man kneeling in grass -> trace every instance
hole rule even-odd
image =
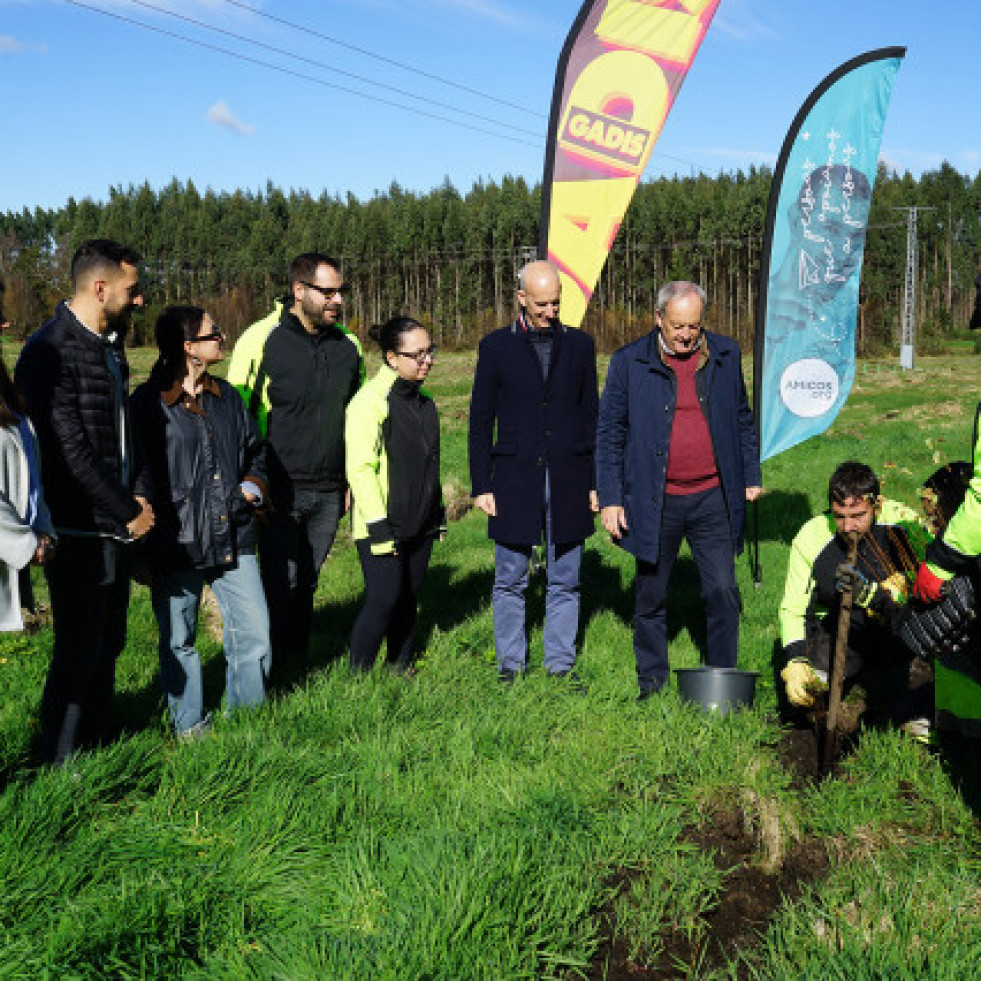
[[[838,466],[829,483],[829,510],[809,520],[793,540],[779,616],[782,643],[787,662],[781,673],[789,704],[806,710],[817,706],[817,696],[826,689],[837,638],[841,594],[850,589],[853,597],[844,674],[845,692],[858,712],[866,701],[870,720],[891,721],[922,737],[929,732],[933,686],[926,684],[911,690],[909,673],[914,659],[897,636],[907,613],[905,604],[927,536],[910,508],[880,496],[880,482],[870,466],[852,460]],[[854,564],[849,563],[849,537],[853,532],[859,540]]]

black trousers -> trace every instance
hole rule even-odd
[[[77,750],[103,742],[111,735],[111,716],[116,661],[125,644],[130,581],[130,558],[127,545],[112,540],[62,535],[55,556],[45,569],[50,591],[54,633],[53,655],[41,701],[42,750],[45,761],[61,764]]]
[[[889,723],[898,726],[913,719],[933,716],[934,686],[932,682],[912,687],[911,682],[912,656],[898,639],[884,630],[859,634],[853,629],[850,635],[846,655],[843,690],[846,694],[857,684],[866,692],[867,718],[870,723]],[[824,618],[809,633],[807,641],[807,656],[813,666],[829,675],[834,656],[836,615]]]
[[[372,555],[369,539],[358,540],[356,544],[366,586],[363,606],[353,627],[350,644],[351,669],[367,671],[373,666],[383,639],[387,640],[387,660],[400,668],[409,668],[413,659],[413,637],[417,613],[417,598],[430,560],[433,540],[430,536],[410,542],[399,543],[397,555]]]
[[[716,667],[736,667],[741,602],[735,577],[735,560],[727,511],[721,489],[716,488],[688,495],[665,495],[662,513],[658,560],[655,565],[638,559],[635,581],[634,649],[640,688],[657,691],[669,680],[669,667],[666,605],[669,579],[683,539],[687,540],[701,580],[701,594],[705,605],[707,633],[707,664]]]
[[[273,654],[273,670],[279,670],[286,661],[305,662],[311,635],[315,594],[321,569],[333,543],[343,509],[343,491],[292,490],[285,501],[273,494],[273,509],[260,540],[261,572],[270,616],[270,637]]]

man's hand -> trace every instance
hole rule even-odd
[[[868,579],[859,569],[848,563],[841,563],[835,569],[835,588],[838,593],[851,592],[855,605],[864,609],[868,607],[874,598],[878,590],[878,584]]]
[[[589,493],[589,500],[590,508],[593,513],[599,513],[600,507],[599,509],[598,495],[597,491],[591,490]]]
[[[937,603],[943,598],[943,588],[946,581],[935,575],[924,560],[919,567],[913,590],[914,596],[919,600],[925,603]]]
[[[351,490],[349,485],[345,491],[344,501],[343,508],[343,514],[347,514],[351,507]]]
[[[615,539],[620,539],[623,533],[628,527],[624,507],[612,505],[601,508],[601,523],[606,531]]]
[[[496,517],[497,514],[495,498],[493,493],[485,493],[477,496],[473,501],[475,507],[490,517]]]
[[[763,488],[760,486],[754,486],[745,488],[745,498],[747,502],[753,502],[759,499],[763,492]]]
[[[55,548],[54,544],[51,538],[44,534],[39,535],[35,553],[30,562],[36,565],[43,565],[54,556]]]
[[[799,658],[789,662],[781,672],[781,677],[785,684],[785,689],[788,701],[795,706],[803,708],[811,708],[815,705],[814,693],[827,690],[827,685],[821,681],[807,660]]]
[[[140,505],[141,509],[140,513],[126,525],[126,527],[133,539],[138,539],[144,536],[151,530],[154,525],[154,516],[153,511],[148,501],[144,497],[136,496],[135,500]]]

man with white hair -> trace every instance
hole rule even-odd
[[[669,675],[666,605],[668,581],[683,538],[687,539],[701,579],[707,626],[707,664],[719,667],[735,667],[741,602],[735,578],[734,557],[742,550],[746,503],[759,497],[762,480],[757,443],[742,374],[739,347],[732,339],[703,330],[705,291],[692,282],[679,281],[666,283],[658,293],[657,329],[619,350],[612,357],[601,402],[597,435],[597,479],[602,524],[618,544],[636,557],[634,644],[641,701],[663,688]]]

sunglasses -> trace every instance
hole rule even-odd
[[[301,285],[307,288],[312,289],[320,293],[325,298],[329,298],[336,295],[346,296],[350,291],[350,284],[342,284],[338,286],[322,286],[306,281],[300,281]]]

